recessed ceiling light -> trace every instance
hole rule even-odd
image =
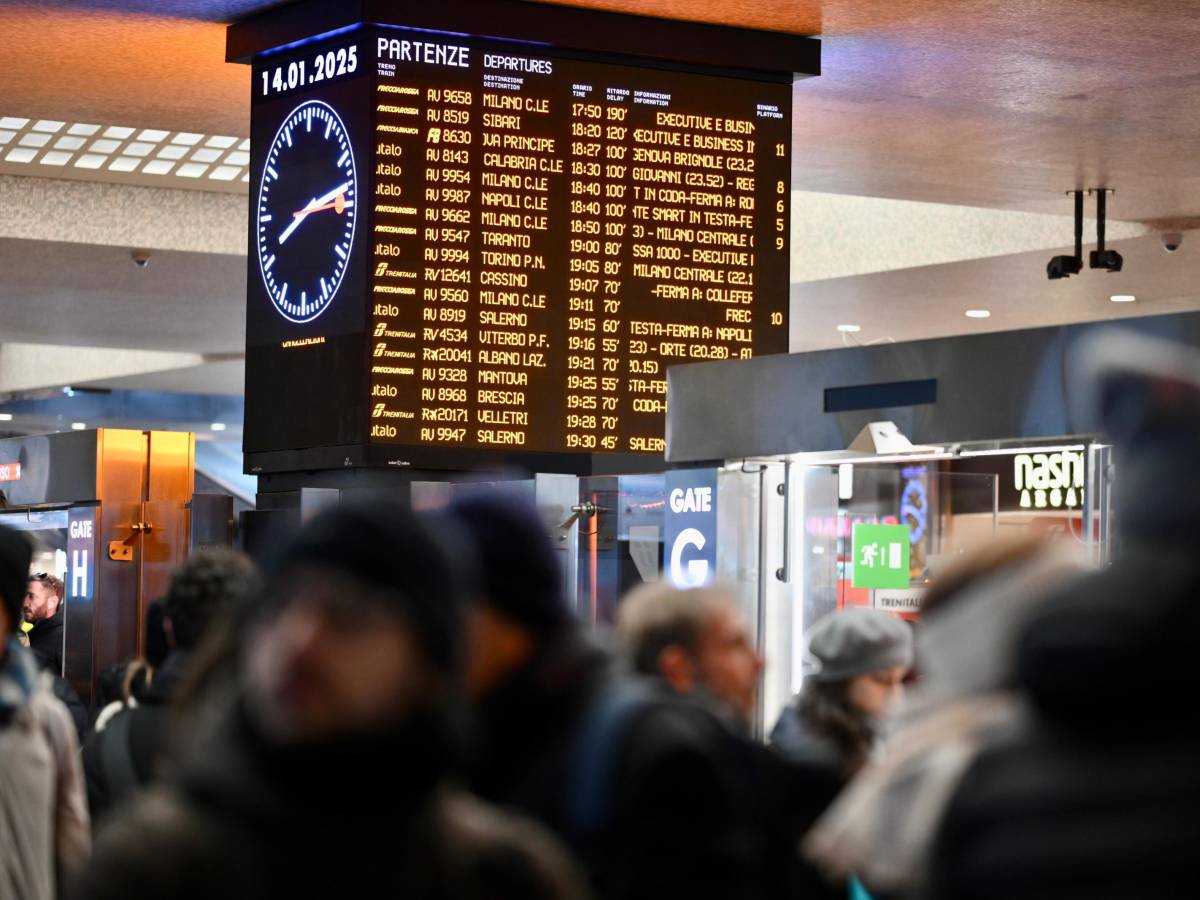
[[[147,162],[142,170],[144,174],[157,175],[166,175],[173,169],[174,163],[167,160],[155,159]]]
[[[163,147],[158,151],[157,156],[164,159],[175,160],[181,159],[187,152],[187,148],[182,146],[174,145],[168,145]]]
[[[171,143],[189,146],[196,144],[203,136],[201,134],[181,132],[177,134],[171,139]]]
[[[234,145],[238,141],[237,137],[217,135],[209,138],[206,142],[206,146],[218,148],[226,149]]]
[[[965,315],[970,318],[981,319],[989,318],[991,314],[989,310],[981,309],[966,310]]]
[[[176,171],[177,176],[189,178],[199,178],[210,166],[192,162],[188,162],[181,165]]]
[[[22,129],[29,121],[29,119],[16,117],[0,117],[0,128],[9,129]]]
[[[1129,294],[1115,294],[1110,296],[1110,301],[1120,303],[1136,302],[1136,296]]]
[[[38,132],[43,132],[52,134],[57,132],[63,128],[66,123],[62,121],[50,120],[39,120],[32,126],[32,130]]]
[[[241,142],[238,148],[241,151],[250,151],[250,140],[247,138]]]
[[[89,136],[93,135],[99,130],[100,125],[80,123],[71,125],[68,129],[68,134],[74,135]]]
[[[82,147],[85,142],[85,138],[74,136],[65,136],[58,139],[55,143],[55,148],[63,150],[76,150]]]
[[[116,140],[106,139],[101,139],[93,142],[90,149],[95,152],[105,154],[111,153],[119,147],[121,142]]]
[[[138,140],[143,141],[147,141],[155,143],[160,142],[168,136],[169,132],[163,130],[153,129],[143,129],[138,136]]]
[[[854,324],[838,324],[837,331],[845,333],[857,333],[861,331],[861,326]]]
[[[53,150],[45,153],[39,161],[41,164],[55,166],[62,166],[71,160],[72,152]]]
[[[147,155],[154,147],[154,145],[146,142],[132,142],[127,146],[123,152],[131,156],[142,157]]]
[[[13,414],[9,413],[0,413],[0,421],[13,421]]]
[[[120,156],[112,161],[108,167],[110,171],[123,172],[132,172],[136,170],[141,161],[138,157]]]
[[[13,149],[5,156],[5,160],[9,162],[26,163],[30,162],[37,156],[37,151],[30,148],[18,147]]]
[[[211,179],[223,181],[231,181],[235,179],[241,171],[241,167],[227,166],[218,166],[207,176]]]
[[[104,137],[123,140],[132,135],[135,129],[130,127],[116,126],[109,126],[104,133]]]
[[[195,151],[190,158],[196,161],[204,163],[210,163],[214,162],[222,156],[222,151],[217,149],[209,148],[200,148]]]
[[[244,166],[249,164],[250,157],[248,152],[240,151],[234,151],[229,153],[225,160],[226,164],[237,166]]]
[[[215,422],[210,424],[211,430],[217,432],[225,431],[227,427],[225,423]]]
[[[14,137],[16,133],[12,131],[0,131],[0,144],[6,144]]]
[[[49,141],[51,136],[49,134],[37,133],[26,133],[20,137],[19,143],[24,146],[35,147],[39,148],[45,146]]]
[[[75,167],[87,169],[99,169],[108,159],[107,155],[102,155],[91,153],[87,153],[79,157],[74,163]]]
[[[85,430],[87,427],[86,423],[82,422],[72,422],[70,426],[72,430]]]

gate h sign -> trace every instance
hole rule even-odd
[[[909,587],[910,534],[909,525],[854,524],[853,532],[852,586],[856,588],[889,589]]]
[[[716,562],[717,513],[717,471],[713,469],[688,469],[667,472],[665,478],[667,499],[664,542],[665,562],[665,577],[668,582],[680,588],[698,587],[709,583],[715,578]]]

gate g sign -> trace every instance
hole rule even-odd
[[[893,525],[857,524],[853,526],[852,586],[856,588],[892,589],[909,587],[910,528],[907,524]]]
[[[717,471],[712,469],[673,471],[666,473],[665,482],[667,501],[665,517],[665,578],[670,583],[680,588],[697,587],[711,582],[715,575],[716,561],[717,511]]]

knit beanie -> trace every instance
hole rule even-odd
[[[824,682],[842,681],[899,666],[912,667],[914,660],[914,636],[909,625],[885,612],[863,607],[851,607],[830,613],[815,624],[809,634],[807,668],[816,680]]]
[[[482,602],[519,625],[541,634],[552,633],[571,624],[574,617],[563,599],[561,570],[547,530],[532,503],[514,492],[491,490],[470,493],[454,500],[446,512],[463,526],[475,543],[481,568]]]
[[[376,504],[346,505],[321,514],[302,527],[267,566],[273,584],[308,569],[344,574],[365,588],[376,588],[379,600],[413,628],[430,663],[448,675],[456,674],[460,655],[462,600],[472,567],[469,552],[464,552],[464,542],[449,523],[415,514],[394,505]]]
[[[27,591],[33,550],[32,544],[24,533],[0,524],[0,597],[8,614],[10,633],[15,633],[22,622],[24,598]]]

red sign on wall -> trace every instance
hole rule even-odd
[[[11,463],[0,463],[0,482],[10,482],[20,480],[21,474],[21,465],[18,461]]]

